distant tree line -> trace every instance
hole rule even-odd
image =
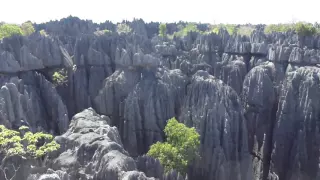
[[[0,39],[2,39],[6,37],[9,37],[15,35],[29,35],[36,31],[35,30],[33,25],[32,22],[28,21],[20,25],[14,24],[0,23]]]

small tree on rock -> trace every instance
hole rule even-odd
[[[20,167],[16,167],[16,164],[12,163],[10,167],[7,167],[7,159],[14,156],[18,156],[25,160],[36,160],[51,152],[58,150],[60,147],[60,145],[54,141],[52,135],[41,132],[34,133],[30,132],[28,127],[24,126],[20,126],[19,131],[12,130],[7,128],[3,125],[0,125],[0,151],[1,163],[0,170],[2,171],[3,175],[6,180],[11,180],[15,178],[16,174]],[[8,169],[14,169],[14,173],[9,179],[8,174]]]
[[[166,172],[170,171],[170,170],[174,169],[182,173],[186,173],[187,166],[199,155],[198,150],[200,143],[200,136],[193,127],[191,128],[186,127],[183,123],[179,123],[175,118],[171,118],[168,122],[166,126],[164,131],[166,136],[166,142],[158,142],[152,145],[149,150],[148,155],[157,159],[159,159],[160,163],[164,166]]]
[[[161,23],[159,26],[159,36],[164,37],[166,36],[166,32],[167,28],[166,29],[166,24]]]
[[[35,32],[35,30],[31,21],[28,21],[24,23],[21,25],[21,28],[23,35],[29,35]]]
[[[22,35],[22,33],[21,29],[18,25],[14,24],[4,24],[0,25],[0,39],[2,39],[6,37],[9,37],[15,35]]]

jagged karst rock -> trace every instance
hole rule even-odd
[[[15,36],[7,38],[4,38],[0,46],[1,58],[3,64],[2,68],[0,72],[7,73],[12,73],[21,71],[25,71],[41,69],[55,67],[72,67],[72,62],[71,58],[66,50],[62,46],[59,40],[51,37],[43,36],[39,34],[34,34],[28,37],[19,36]]]
[[[137,155],[141,153],[145,153],[150,145],[155,142],[163,140],[163,131],[166,120],[174,116],[177,109],[181,103],[185,85],[187,82],[186,77],[182,74],[180,70],[172,70],[160,69],[155,72],[144,69],[140,70],[125,70],[117,71],[112,75],[106,79],[104,87],[100,92],[96,99],[96,107],[98,107],[100,113],[112,116],[112,122],[119,127],[123,140],[124,145],[131,155]]]
[[[320,36],[302,36],[292,31],[281,33],[274,32],[269,34],[263,32],[264,25],[250,26],[256,28],[250,36],[230,35],[226,28],[221,28],[217,34],[211,33],[189,32],[185,37],[158,37],[159,23],[155,22],[146,23],[140,19],[136,19],[132,22],[123,21],[134,30],[129,33],[116,34],[116,25],[108,21],[100,24],[70,16],[61,20],[40,24],[34,24],[36,32],[29,36],[13,36],[0,41],[0,123],[13,128],[28,124],[34,131],[47,131],[54,134],[64,133],[68,128],[69,120],[73,115],[91,106],[100,113],[103,123],[117,126],[119,133],[115,138],[109,132],[107,140],[94,140],[93,146],[86,141],[101,137],[96,131],[97,127],[93,121],[85,122],[81,120],[74,133],[69,135],[66,141],[76,143],[65,147],[55,162],[50,162],[53,167],[67,170],[74,179],[92,179],[109,174],[108,178],[123,179],[146,179],[150,178],[169,179],[247,179],[277,180],[296,179],[304,180],[319,179],[320,173],[317,167],[318,147],[317,121],[318,107],[318,78]],[[136,156],[141,155],[148,150],[149,145],[158,140],[164,140],[163,129],[167,119],[174,116],[192,126],[206,122],[205,127],[197,127],[202,134],[202,152],[206,158],[194,163],[190,171],[190,176],[185,178],[173,170],[165,176],[156,160],[146,157],[134,160],[128,154]],[[53,84],[53,73],[60,70],[67,71],[68,79],[64,85]],[[60,179],[64,178],[59,171],[44,170],[32,174],[33,179],[58,175]],[[167,34],[171,35],[187,25],[184,21],[177,23],[167,23]],[[197,24],[198,29],[210,31],[208,24]],[[226,83],[221,86],[210,74]],[[106,34],[96,33],[106,29],[113,32]],[[99,151],[109,143],[111,148],[107,150]],[[252,165],[247,159],[249,153],[252,159]],[[245,146],[246,136],[248,141],[246,150]],[[119,173],[122,168],[127,171]],[[243,103],[238,102],[240,96]],[[273,128],[273,120],[277,120]],[[46,34],[40,33],[44,29]]]
[[[298,179],[310,180],[319,178],[319,154],[317,149],[319,149],[319,127],[318,123],[319,103],[320,103],[318,98],[320,91],[319,87],[320,69],[315,67],[301,67],[294,71],[287,73],[280,93],[279,104],[277,114],[276,124],[274,128],[273,141],[273,148],[271,162],[271,171],[281,179],[285,180]]]
[[[198,71],[192,78],[191,84],[189,85],[185,102],[182,107],[181,115],[179,119],[188,125],[196,127],[201,137],[200,155],[205,158],[196,161],[193,166],[192,179],[218,179],[223,180],[240,179],[238,180],[252,179],[250,157],[248,150],[247,137],[247,131],[245,125],[245,121],[239,98],[234,90],[226,85],[221,81],[210,75],[204,71]]]
[[[258,66],[252,69],[247,75],[243,83],[242,100],[245,111],[246,122],[248,133],[248,140],[249,150],[253,157],[253,166],[254,176],[252,180],[267,179],[269,171],[270,161],[270,156],[272,149],[272,139],[273,129],[275,121],[275,114],[277,107],[277,103],[276,99],[277,97],[275,88],[273,84],[275,76],[275,66],[271,63],[267,63]]]
[[[60,97],[57,93],[52,84],[48,81],[39,73],[28,72],[21,75],[21,79],[17,77],[8,77],[7,82],[3,82],[0,92],[0,109],[1,123],[6,125],[12,128],[16,128],[22,125],[30,126],[31,129],[35,131],[41,129],[51,132],[57,133],[61,133],[66,131],[68,127],[68,112]]]
[[[153,178],[148,178],[142,173],[137,171],[136,163],[128,154],[123,148],[119,133],[116,127],[110,127],[103,118],[103,117],[99,115],[91,108],[89,108],[75,115],[72,120],[68,131],[64,134],[55,138],[57,142],[61,144],[60,152],[62,152],[59,156],[53,159],[51,165],[54,170],[62,170],[68,172],[72,179],[79,177],[89,177],[96,180],[111,179],[123,179],[134,180],[140,177],[147,180]]]

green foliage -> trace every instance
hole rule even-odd
[[[2,24],[0,27],[0,39],[4,39],[2,38],[9,37],[15,35],[21,35],[23,34],[20,27],[18,25],[12,24]]]
[[[265,31],[266,34],[269,34],[273,32],[283,32],[294,31],[298,34],[302,36],[314,35],[315,34],[319,32],[318,28],[309,23],[299,22],[298,23],[286,24],[271,24],[266,26],[264,31]]]
[[[237,31],[237,34],[244,36],[244,35],[246,36],[250,36],[251,34],[255,29],[254,27],[250,26],[242,25],[241,27],[240,25]]]
[[[43,29],[39,31],[40,35],[45,36],[45,37],[48,36],[47,32]]]
[[[61,85],[67,82],[67,76],[66,72],[62,69],[62,70],[54,72],[52,76],[53,81],[54,85]]]
[[[163,143],[159,142],[151,146],[149,151],[147,154],[152,157],[157,158],[165,168],[165,171],[170,171],[168,170],[175,169],[182,173],[186,172],[187,165],[198,156],[198,148],[200,144],[200,138],[199,140],[200,135],[196,132],[195,128],[188,128],[183,124],[178,122],[175,118],[171,118],[168,122],[166,126],[164,131],[167,139],[167,141]]]
[[[118,24],[117,27],[117,31],[119,34],[124,33],[126,34],[131,32],[132,30],[129,25],[128,25],[124,23],[120,23],[122,24]]]
[[[95,32],[93,33],[98,36],[105,35],[113,32],[107,29],[103,29],[105,30],[98,30]]]
[[[265,33],[268,34],[272,33],[273,32],[287,32],[293,30],[294,30],[294,24],[269,24],[271,25],[267,25],[264,30]]]
[[[35,30],[33,26],[32,22],[28,21],[24,23],[21,25],[22,34],[25,35],[29,35],[35,32]]]
[[[299,22],[295,24],[295,29],[296,33],[300,34],[298,35],[306,36],[313,35],[317,33],[317,29],[311,24],[309,23],[305,23]]]
[[[34,133],[30,132],[28,127],[24,126],[21,126],[18,131],[7,129],[4,125],[0,125],[0,152],[3,157],[7,157],[14,156],[18,155],[25,159],[35,159],[44,155],[51,152],[58,150],[60,147],[60,145],[54,141],[52,135],[41,132]],[[39,145],[40,141],[45,142]]]
[[[166,36],[166,32],[167,28],[166,29],[166,24],[163,24],[163,23],[159,25],[159,36],[164,37]]]
[[[191,23],[187,24],[185,27],[181,27],[181,26],[177,29],[181,29],[179,31],[174,33],[174,36],[181,37],[188,36],[186,35],[190,32],[200,32],[196,25],[197,24]]]
[[[238,26],[233,24],[217,24],[219,25],[214,25],[212,26],[210,32],[209,30],[209,34],[211,32],[217,34],[218,34],[220,29],[223,28],[221,29],[226,29],[230,35],[236,34],[238,30]]]

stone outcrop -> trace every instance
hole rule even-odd
[[[201,159],[196,161],[193,167],[194,169],[192,179],[215,179],[226,180],[233,179],[242,180],[251,179],[251,160],[248,153],[247,136],[247,132],[244,118],[239,98],[234,90],[227,86],[220,80],[208,74],[208,72],[202,71],[198,71],[192,78],[191,83],[188,87],[188,90],[186,100],[183,105],[180,120],[190,126],[194,126],[198,131],[201,137],[201,142],[200,153]]]
[[[1,82],[0,99],[0,123],[12,128],[16,128],[22,125],[27,125],[34,131],[38,131],[43,130],[48,131],[54,134],[64,133],[68,128],[69,121],[68,118],[68,112],[61,98],[54,87],[42,74],[34,72],[25,72],[19,76],[2,76]]]
[[[220,29],[217,34],[211,33],[189,32],[183,37],[157,37],[159,23],[153,22],[147,23],[140,19],[131,22],[123,21],[132,28],[132,32],[117,34],[117,25],[108,21],[99,24],[73,17],[69,17],[61,20],[35,25],[36,33],[29,36],[14,36],[0,41],[0,123],[13,129],[26,124],[34,131],[42,130],[56,135],[63,134],[57,138],[67,144],[56,159],[48,164],[51,169],[32,174],[31,179],[102,179],[108,177],[118,179],[144,179],[157,178],[168,179],[277,180],[308,180],[319,179],[318,154],[318,100],[320,48],[320,36],[302,36],[293,32],[264,34],[262,25],[257,26],[250,36],[244,35],[230,35],[226,29]],[[201,159],[197,159],[190,167],[186,179],[173,170],[165,176],[158,161],[143,155],[154,142],[166,140],[163,132],[167,119],[175,117],[189,126],[195,126],[201,137]],[[171,34],[187,23],[167,23],[167,33]],[[55,81],[54,74],[61,71],[66,72],[66,81],[60,84]],[[198,24],[199,29],[208,30],[208,25]],[[113,31],[110,33],[96,33],[104,30]],[[69,120],[74,116],[73,120],[68,131]],[[62,174],[64,170],[68,172],[68,177]],[[44,29],[46,34],[40,33]]]

